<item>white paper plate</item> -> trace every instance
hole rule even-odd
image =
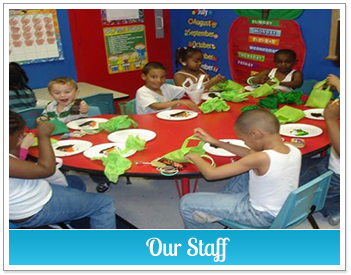
[[[92,146],[92,143],[88,141],[80,140],[61,140],[63,141],[58,141],[58,142],[52,145],[56,157],[62,157],[74,155],[83,152],[88,149]],[[65,152],[55,149],[61,146],[65,146],[66,145],[74,145],[75,149],[75,151],[73,152]]]
[[[281,125],[280,130],[280,134],[285,136],[292,137],[306,138],[313,137],[317,136],[323,133],[323,130],[320,128],[316,126],[305,124],[284,124],[286,125]],[[300,129],[307,132],[308,133],[307,135],[299,136],[293,131],[298,129]]]
[[[98,129],[99,127],[99,125],[97,124],[108,121],[108,119],[100,118],[86,118],[84,119],[80,119],[72,121],[68,123],[67,122],[67,127],[73,130],[82,130],[87,129],[91,130]],[[93,127],[89,126],[80,126],[80,125],[85,123],[89,121],[94,121],[98,123]]]
[[[207,92],[208,93],[203,93],[201,97],[201,99],[206,101],[210,99],[211,99],[213,98],[209,96],[210,93],[212,94],[216,94],[220,99],[220,92]]]
[[[83,153],[85,157],[90,158],[90,159],[94,157],[105,157],[107,156],[102,153],[99,152],[101,151],[108,148],[114,147],[121,151],[125,149],[125,143],[103,143],[105,144],[100,144],[92,147],[87,150]],[[134,150],[130,150],[130,151],[124,154],[121,155],[124,157],[128,157],[132,155],[137,151]]]
[[[177,121],[188,120],[194,118],[198,116],[198,113],[193,111],[187,110],[174,109],[172,110],[168,110],[159,112],[156,116],[161,119],[166,120]],[[170,116],[179,113],[181,112],[186,112],[187,117],[178,117]]]
[[[221,148],[216,148],[212,147],[209,143],[206,143],[203,148],[206,152],[213,155],[220,156],[231,157],[236,155],[234,154]],[[237,139],[220,139],[220,141],[224,142],[228,142],[234,145],[242,146],[248,148],[245,144],[244,141]]]
[[[127,140],[129,135],[135,136],[133,137],[139,136],[139,138],[146,140],[144,141],[149,141],[155,138],[156,137],[156,133],[150,130],[142,129],[126,129],[128,130],[123,130],[114,132],[108,135],[108,140],[112,142],[119,143],[125,143]]]
[[[306,118],[307,118],[315,120],[324,120],[323,113],[324,113],[324,109],[309,109],[304,111]],[[318,117],[313,116],[312,113],[314,114],[315,113],[322,114],[322,116]]]

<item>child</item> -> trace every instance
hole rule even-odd
[[[222,142],[212,137],[200,128],[195,129],[195,134],[202,140],[231,152],[241,157],[238,161],[218,167],[213,167],[196,154],[189,154],[185,157],[192,161],[199,169],[206,179],[211,180],[221,179],[236,176],[229,181],[225,189],[219,193],[195,193],[184,196],[181,201],[180,208],[186,228],[214,228],[213,222],[223,219],[227,219],[257,227],[269,227],[279,212],[289,194],[298,187],[301,159],[300,150],[291,145],[283,144],[279,134],[279,122],[273,114],[263,110],[254,109],[242,113],[235,122],[234,129],[237,136],[241,138],[250,149]]]
[[[293,50],[287,49],[282,49],[275,52],[274,57],[274,61],[276,68],[265,70],[254,76],[248,78],[247,83],[253,86],[259,84],[263,84],[267,82],[270,84],[274,84],[269,80],[275,77],[280,81],[280,85],[276,89],[284,92],[288,92],[294,89],[302,86],[303,82],[303,76],[301,71],[293,70],[293,66],[297,63],[296,54]]]
[[[179,105],[183,105],[189,107],[193,109],[198,109],[196,104],[189,100],[179,100],[184,94],[185,90],[183,88],[168,84],[164,84],[166,79],[166,75],[167,71],[163,64],[156,62],[148,62],[144,67],[142,71],[142,78],[145,82],[145,85],[143,87],[139,88],[136,94],[136,106],[137,114],[142,114],[153,113],[158,111],[175,107]]]
[[[23,131],[25,123],[22,117],[15,113],[10,111],[9,118],[9,199],[9,217],[11,222],[21,227],[31,228],[89,217],[91,228],[100,229],[112,229],[116,228],[115,217],[115,209],[113,199],[105,195],[81,192],[82,191],[75,188],[81,188],[84,183],[78,176],[67,176],[68,187],[51,184],[42,179],[51,175],[55,172],[55,159],[53,150],[50,141],[50,136],[55,126],[46,122],[39,122],[37,128],[36,134],[38,138],[39,145],[39,157],[37,163],[21,160],[19,158],[20,144],[23,138]]]
[[[300,185],[304,184],[324,173],[330,170],[333,172],[324,207],[321,212],[324,217],[328,217],[329,224],[336,226],[340,220],[340,131],[339,127],[340,111],[340,105],[337,99],[326,107],[324,111],[324,118],[327,126],[329,138],[330,138],[332,149],[330,154],[320,158],[308,158],[303,160],[300,178]],[[328,84],[335,88],[340,94],[340,81],[338,77],[332,74],[327,76]]]
[[[176,66],[181,65],[181,69],[174,74],[174,83],[178,86],[182,86],[186,79],[190,77],[194,83],[197,83],[201,75],[206,74],[203,84],[204,84],[205,91],[210,89],[211,87],[220,82],[224,82],[226,80],[225,77],[219,74],[212,78],[203,70],[201,68],[202,63],[203,59],[203,54],[201,50],[196,48],[188,47],[190,48],[184,47],[176,49]]]
[[[28,108],[35,107],[37,103],[36,97],[32,89],[28,85],[28,78],[25,71],[21,67],[20,65],[12,61],[9,65],[9,109],[12,111],[17,112]]]
[[[56,78],[49,82],[48,86],[49,94],[53,97],[54,101],[48,103],[44,110],[42,114],[37,120],[57,119],[62,122],[66,123],[80,118],[88,116],[88,106],[85,101],[79,99],[76,102],[80,103],[79,104],[77,110],[73,110],[76,108],[75,103],[76,98],[79,92],[77,83],[72,79],[65,77]]]

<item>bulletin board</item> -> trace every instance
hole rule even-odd
[[[128,72],[137,70],[141,70],[148,61],[148,57],[146,45],[145,25],[126,25],[128,26],[112,27],[107,27],[103,29],[107,60],[108,70],[109,74]]]
[[[45,10],[10,10],[9,17],[9,61],[21,64],[27,64],[45,62],[60,60],[64,60],[62,45],[56,11],[57,10],[51,9]]]

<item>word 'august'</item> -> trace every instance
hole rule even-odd
[[[188,242],[189,249],[187,249],[187,255],[192,256],[198,256],[196,255],[205,256],[214,256],[214,262],[224,262],[226,258],[226,245],[227,245],[226,241],[230,242],[230,238],[218,238],[216,243],[212,243],[204,244],[202,240],[198,240],[195,238],[190,238]],[[161,255],[161,253],[165,256],[178,256],[178,248],[182,247],[182,243],[169,243],[167,248],[167,244],[162,242],[159,238],[154,237],[147,240],[146,244],[149,248],[150,252],[152,256],[157,256]]]

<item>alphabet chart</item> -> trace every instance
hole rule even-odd
[[[9,25],[9,60],[23,64],[45,62],[64,59],[63,55],[62,46],[59,30],[56,10],[51,9],[49,10],[10,10]]]

